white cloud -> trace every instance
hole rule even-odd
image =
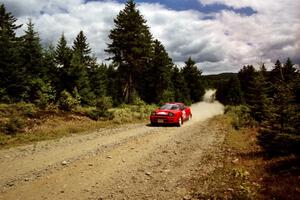
[[[244,65],[265,62],[271,65],[277,58],[286,59],[289,55],[295,63],[300,63],[300,46],[299,33],[300,27],[299,0],[263,0],[242,1],[238,0],[198,0],[205,5],[211,5],[217,3],[237,8],[250,7],[257,12],[250,16],[242,15],[232,11],[224,10],[220,12],[207,14],[192,10],[180,11],[171,10],[159,4],[142,3],[137,6],[144,16],[154,37],[162,41],[173,60],[181,67],[186,59],[190,56],[196,61],[199,67],[203,69],[204,73],[213,73],[233,71],[238,71]],[[113,28],[113,19],[124,6],[114,1],[101,1],[84,3],[84,0],[30,0],[26,1],[12,0],[4,0],[3,2],[10,11],[24,24],[31,18],[44,43],[52,42],[55,44],[62,33],[64,33],[70,45],[80,30],[84,31],[92,48],[99,60],[103,60],[109,56],[104,53],[108,39],[109,30]]]

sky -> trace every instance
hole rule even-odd
[[[237,72],[245,65],[251,64],[257,67],[264,63],[270,70],[278,58],[284,63],[289,56],[295,64],[300,64],[300,0],[295,0],[136,0],[137,7],[146,20],[153,37],[161,41],[175,64],[180,67],[184,66],[184,62],[190,57],[195,61],[204,74],[216,74],[226,72]],[[104,51],[107,47],[109,31],[115,26],[113,20],[124,7],[125,0],[28,0],[24,1],[16,0],[0,0],[5,6],[18,20],[17,24],[24,24],[17,34],[22,35],[30,18],[34,24],[43,44],[51,44],[56,45],[59,38],[63,32],[70,46],[81,29],[87,37],[88,42],[99,62],[105,61],[109,56]]]

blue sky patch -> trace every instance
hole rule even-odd
[[[207,14],[212,13],[219,12],[223,10],[229,10],[240,14],[249,16],[254,14],[257,12],[250,7],[248,7],[237,9],[235,9],[232,7],[227,6],[223,4],[203,5],[198,1],[196,0],[135,0],[136,3],[144,3],[142,2],[149,3],[159,3],[167,7],[168,8],[179,11],[188,10],[196,10]],[[117,0],[118,2],[123,3],[127,2],[127,0]],[[96,0],[87,0],[87,2],[90,1],[98,1]],[[100,1],[102,0],[97,0]]]

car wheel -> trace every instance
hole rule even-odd
[[[180,117],[178,121],[178,122],[177,126],[180,127],[182,126],[183,122],[182,117]]]

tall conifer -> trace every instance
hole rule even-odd
[[[133,101],[133,96],[138,84],[138,79],[142,72],[144,67],[146,67],[149,62],[151,51],[152,36],[150,33],[149,28],[146,24],[146,21],[137,8],[135,2],[132,0],[128,0],[126,4],[124,9],[120,11],[116,18],[114,20],[115,27],[110,31],[109,38],[112,41],[108,44],[108,48],[105,50],[112,56],[111,58],[118,68],[118,72],[119,72],[123,80],[123,98],[125,102],[130,103]]]
[[[19,38],[17,38],[15,32],[22,25],[16,25],[17,19],[9,12],[7,12],[5,6],[2,4],[0,4],[0,78],[0,101],[4,101],[9,102],[10,100],[15,101],[22,100],[24,91],[25,92],[26,88],[24,83],[26,79],[25,74],[25,68],[20,65],[19,60],[19,46],[20,48],[19,42]]]
[[[192,102],[196,102],[200,101],[205,92],[205,90],[201,81],[201,77],[202,71],[198,69],[194,60],[193,61],[191,57],[189,57],[187,61],[186,60],[185,65],[182,70],[183,75],[185,79],[186,84],[190,91],[190,97]]]

